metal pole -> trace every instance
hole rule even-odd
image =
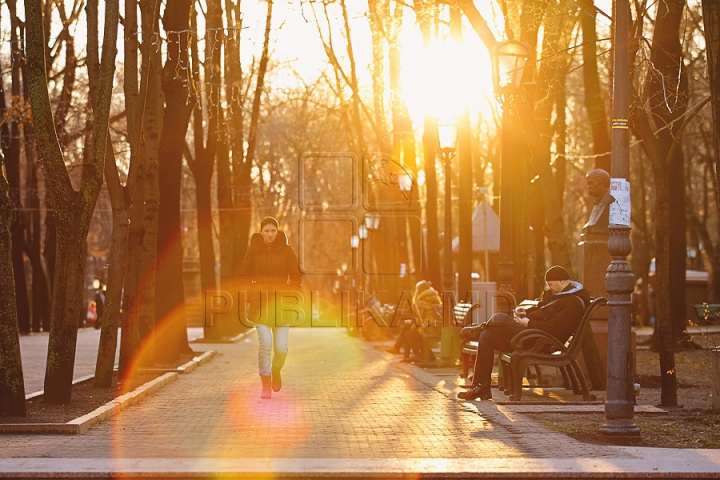
[[[487,219],[487,215],[489,206],[485,203],[487,202],[485,193],[484,192],[481,202],[483,217],[484,241],[484,282],[489,282],[489,247],[488,242]]]
[[[451,203],[452,199],[451,190],[451,168],[452,154],[448,152],[443,152],[442,155],[444,163],[445,183],[445,198],[444,231],[444,249],[443,258],[444,262],[443,271],[443,288],[444,292],[449,292],[454,290],[453,283],[452,242],[452,207]]]
[[[628,265],[626,257],[631,251],[630,226],[611,225],[608,249],[613,259],[607,270],[606,281],[606,290],[609,295],[607,388],[607,399],[605,403],[605,421],[600,431],[606,436],[619,437],[637,437],[641,433],[634,420],[633,360],[631,346],[631,296],[634,286],[634,277]],[[629,131],[628,127],[629,105],[629,11],[628,0],[615,0],[615,51],[613,99],[612,150],[612,177],[629,180]]]
[[[510,94],[505,94],[502,106],[501,161],[500,206],[500,246],[498,272],[499,291],[514,293],[512,284],[514,279],[513,246],[512,236],[513,232],[512,178],[512,161],[510,151],[511,140],[510,135],[510,108],[512,100]]]
[[[459,201],[458,218],[459,258],[469,260],[457,263],[458,274],[458,281],[457,290],[458,298],[466,298],[467,293],[473,290],[472,283],[473,259],[474,255],[473,240],[473,210],[472,205],[473,201],[472,150],[472,138],[469,111],[467,107],[459,120],[458,129],[458,161],[460,175],[457,182],[457,189]]]

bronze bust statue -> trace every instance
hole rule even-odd
[[[605,170],[599,169],[594,169],[587,173],[586,178],[586,185],[587,191],[594,200],[594,207],[590,215],[588,222],[584,225],[583,229],[585,233],[609,233],[609,212],[608,205],[614,202],[614,198],[610,194],[610,176]]]

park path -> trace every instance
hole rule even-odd
[[[430,373],[414,365],[402,364],[379,346],[348,336],[342,328],[292,329],[290,352],[284,373],[285,387],[270,400],[261,400],[256,356],[257,346],[253,330],[237,344],[192,344],[195,350],[215,349],[220,353],[201,367],[80,436],[10,435],[0,436],[0,476],[64,474],[118,475],[124,473],[173,477],[184,474],[212,475],[221,473],[240,474],[334,475],[406,474],[468,472],[584,472],[657,471],[658,465],[665,471],[720,472],[720,455],[716,452],[651,449],[587,445],[550,430],[503,405],[490,402],[462,402],[455,399],[457,373]]]
[[[163,388],[160,392],[78,437],[3,437],[2,456],[25,455],[59,457],[281,457],[392,458],[399,457],[442,458],[544,456],[558,456],[558,451],[545,448],[548,435],[573,445],[560,454],[566,457],[604,455],[602,448],[585,446],[537,426],[527,428],[514,424],[491,403],[476,404],[490,411],[479,412],[474,404],[456,401],[441,391],[439,384],[447,382],[416,367],[399,363],[385,352],[346,334],[343,329],[315,328],[311,329],[292,329],[287,366],[284,370],[285,387],[270,400],[261,400],[256,358],[257,349],[254,331],[238,344],[212,345],[220,354],[196,371]],[[531,438],[539,434],[546,439],[536,445]],[[211,346],[194,344],[197,351]]]

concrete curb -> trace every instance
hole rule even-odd
[[[191,372],[200,365],[206,362],[217,354],[217,351],[213,350],[209,350],[201,355],[196,357],[182,365],[175,368],[170,368],[166,369],[160,368],[142,368],[138,369],[138,373],[171,373],[175,372],[179,374],[186,374]]]
[[[144,398],[155,393],[164,386],[177,380],[180,374],[186,374],[191,372],[200,365],[208,361],[216,355],[218,351],[210,350],[177,367],[125,394],[112,400],[104,405],[85,415],[72,420],[66,423],[38,423],[0,424],[0,434],[42,434],[81,435],[86,433],[91,427],[113,416],[123,410],[137,403]],[[75,380],[73,384],[92,379],[92,375]],[[28,395],[28,399],[42,395],[43,391]],[[141,370],[147,372],[158,370],[153,369]]]
[[[0,434],[51,434],[80,435],[86,433],[90,428],[142,399],[158,390],[163,386],[178,379],[178,372],[165,374],[142,385],[134,390],[114,399],[106,404],[87,414],[65,423],[46,423],[10,424],[0,425]]]
[[[76,385],[80,383],[94,379],[94,375],[90,375],[84,376],[73,380],[72,385]],[[44,390],[40,390],[26,395],[26,400],[30,400],[37,397],[41,396],[44,394]]]
[[[151,381],[144,384],[131,392],[121,396],[97,409],[83,416],[70,421],[66,424],[76,426],[78,435],[86,433],[91,427],[97,424],[136,403],[142,399],[157,392],[162,387],[177,380],[179,375],[176,371],[172,373],[167,373]]]

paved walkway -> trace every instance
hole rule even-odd
[[[46,332],[19,336],[26,395],[43,390],[49,334]],[[95,370],[100,334],[100,330],[89,327],[78,329],[74,373],[74,380],[94,374]],[[203,328],[188,328],[188,334],[190,339],[202,337]],[[119,349],[116,355],[116,365],[119,358]]]
[[[213,348],[220,352],[215,359],[113,418],[76,437],[52,436],[0,436],[0,475],[59,473],[122,473],[164,475],[230,473],[288,475],[391,475],[430,473],[508,474],[532,471],[552,473],[613,472],[720,472],[720,451],[701,450],[671,450],[585,445],[548,429],[503,406],[488,402],[457,402],[454,376],[441,377],[405,363],[358,339],[348,337],[342,329],[295,329],[291,332],[290,353],[284,373],[285,387],[269,401],[261,399],[256,363],[256,344],[254,332],[236,345],[193,345],[198,350]]]

